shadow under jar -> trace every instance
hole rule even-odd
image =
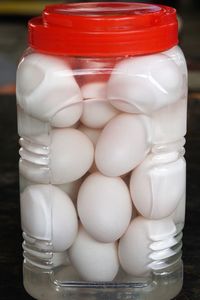
[[[94,300],[106,299],[159,300],[170,300],[181,291],[183,276],[181,255],[182,241],[182,233],[185,217],[185,196],[186,166],[184,155],[187,107],[187,69],[184,56],[178,45],[178,28],[175,9],[165,6],[140,3],[120,3],[99,2],[53,5],[47,6],[41,16],[29,21],[29,46],[19,64],[17,72],[17,100],[19,141],[21,145],[19,167],[20,172],[21,218],[24,242],[24,285],[29,294],[36,299],[47,300],[81,299]]]

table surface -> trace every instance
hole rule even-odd
[[[16,105],[14,96],[0,96],[0,136],[1,154],[0,167],[1,171],[0,182],[1,191],[0,196],[0,265],[1,272],[0,289],[0,300],[16,300],[14,299],[27,300],[32,299],[25,291],[23,287],[22,276],[22,241],[20,225],[19,200],[18,175],[18,141],[16,119]],[[196,93],[190,96],[188,116],[188,129],[186,149],[187,171],[187,204],[186,223],[184,231],[183,245],[184,275],[184,286],[182,292],[176,299],[179,300],[200,300],[200,236],[199,232],[200,222],[200,205],[199,201],[200,193],[200,94]]]

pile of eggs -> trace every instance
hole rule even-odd
[[[28,235],[39,240],[51,241],[53,250],[59,258],[66,249],[70,261],[82,279],[90,281],[112,281],[117,275],[120,267],[128,274],[139,277],[148,275],[153,268],[159,267],[160,260],[166,260],[177,253],[170,248],[179,242],[175,237],[177,230],[176,224],[184,223],[185,191],[185,162],[178,147],[171,147],[169,152],[161,151],[155,154],[151,149],[157,145],[175,145],[186,133],[187,72],[184,58],[180,49],[176,47],[163,53],[122,59],[115,64],[109,76],[97,75],[98,63],[91,60],[93,73],[87,75],[89,60],[78,69],[72,68],[66,58],[33,53],[22,59],[17,74],[18,128],[21,146],[20,153],[21,157],[19,165],[21,177],[21,211],[22,229]]]

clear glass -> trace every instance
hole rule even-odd
[[[19,142],[21,147],[19,166],[20,173],[21,219],[23,233],[24,265],[24,285],[29,294],[36,299],[60,300],[67,299],[97,299],[170,300],[178,294],[182,287],[183,275],[181,255],[182,241],[182,234],[185,218],[185,197],[186,165],[184,157],[187,111],[187,68],[183,54],[178,46],[162,53],[135,57],[100,58],[82,57],[52,56],[34,52],[31,48],[27,50],[19,65],[17,73],[17,97]]]

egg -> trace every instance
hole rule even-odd
[[[150,219],[159,219],[164,218],[168,216],[173,213],[180,201],[182,197],[185,192],[186,172],[186,164],[184,158],[179,158],[179,154],[177,152],[173,153],[166,153],[155,155],[149,155],[132,173],[130,183],[130,190],[132,199],[135,206],[139,213],[143,216]]]
[[[142,217],[138,217],[133,220],[128,228],[124,236],[120,239],[118,251],[120,263],[125,272],[133,276],[140,277],[148,276],[152,269],[162,269],[164,262],[169,258],[175,255],[175,250],[169,248],[176,244],[176,240],[174,237],[176,232],[176,228],[173,222],[170,218],[159,220],[149,220]]]
[[[170,143],[179,140],[186,135],[187,125],[187,97],[186,97],[175,103],[158,110],[152,113],[151,118],[152,124],[151,122],[152,128],[152,142],[155,144],[159,144]]]
[[[93,128],[101,128],[105,126],[108,121],[118,114],[118,111],[107,101],[106,96],[106,83],[104,82],[92,82],[86,84],[82,86],[81,90],[83,98],[85,99],[83,103],[83,112],[81,117],[81,121],[85,126]]]
[[[112,281],[117,274],[119,268],[119,264],[117,251],[117,247],[116,243],[101,243],[95,240],[90,236],[88,234],[82,227],[80,227],[78,235],[74,243],[68,251],[70,260],[73,265],[83,280],[90,281],[95,281],[99,282],[106,281]]]
[[[73,202],[76,202],[79,189],[82,182],[83,180],[81,179],[83,178],[79,179],[75,181],[63,184],[57,185],[56,186],[65,192],[70,197]]]
[[[79,120],[82,113],[83,105],[80,89],[73,75],[73,72],[63,57],[51,56],[43,54],[33,53],[23,58],[18,67],[17,74],[17,86],[16,88],[17,102],[26,113],[35,118],[45,122],[50,122],[51,125],[57,127],[68,127],[73,125]]]
[[[88,137],[78,130],[76,129],[62,129],[52,131],[52,138],[51,161],[51,170],[52,176],[51,182],[56,184],[63,183],[71,182],[76,180],[80,178],[88,171],[92,164],[94,155],[94,149],[92,144]]]
[[[64,129],[53,129],[51,133],[51,144],[49,148],[49,153],[45,155],[41,156],[35,155],[35,153],[22,148],[20,152],[22,158],[19,165],[20,169],[20,173],[29,180],[34,181],[38,183],[42,183],[63,184],[75,181],[82,177],[90,168],[93,162],[94,156],[94,148],[92,143],[86,135],[76,129],[70,128]]]
[[[149,118],[141,115],[121,114],[116,117],[110,121],[102,131],[97,143],[95,153],[95,160],[98,170],[102,173],[107,176],[121,176],[127,173],[133,169],[139,164],[140,164],[145,157],[149,151],[151,140],[150,124],[148,119]]]
[[[52,242],[52,250],[56,252],[64,251],[70,247],[74,241],[76,237],[78,230],[78,222],[76,212],[73,204],[71,200],[68,195],[58,188],[54,186],[50,185],[45,185],[40,184],[36,185],[28,186],[21,195],[20,203],[21,205],[21,217],[22,227],[23,231],[32,237],[42,240],[47,240]]]
[[[152,54],[154,55],[149,55],[124,59],[115,66],[108,82],[107,91],[107,97],[113,106],[122,111],[130,113],[142,113],[149,114],[168,105],[176,102],[181,99],[185,82],[183,77],[177,65],[164,54]]]
[[[77,129],[80,130],[82,132],[90,139],[94,146],[95,147],[101,132],[101,129],[91,128],[87,127],[83,125],[82,125]]]
[[[87,135],[89,139],[90,139],[94,146],[95,149],[96,145],[96,144],[100,135],[101,131],[101,129],[91,128],[87,127],[83,125],[81,125],[78,129],[86,135]],[[90,173],[94,173],[94,172],[98,171],[96,166],[95,161],[94,161],[90,169],[89,170]]]
[[[102,81],[94,81],[86,83],[81,87],[81,90],[82,96],[84,100],[95,99],[106,99],[106,82]]]
[[[123,235],[129,225],[132,214],[132,205],[129,191],[126,185],[122,179],[118,177],[107,177],[97,172],[87,177],[81,186],[78,194],[77,207],[79,217],[86,231],[95,239],[101,242],[110,243],[115,241]]]

